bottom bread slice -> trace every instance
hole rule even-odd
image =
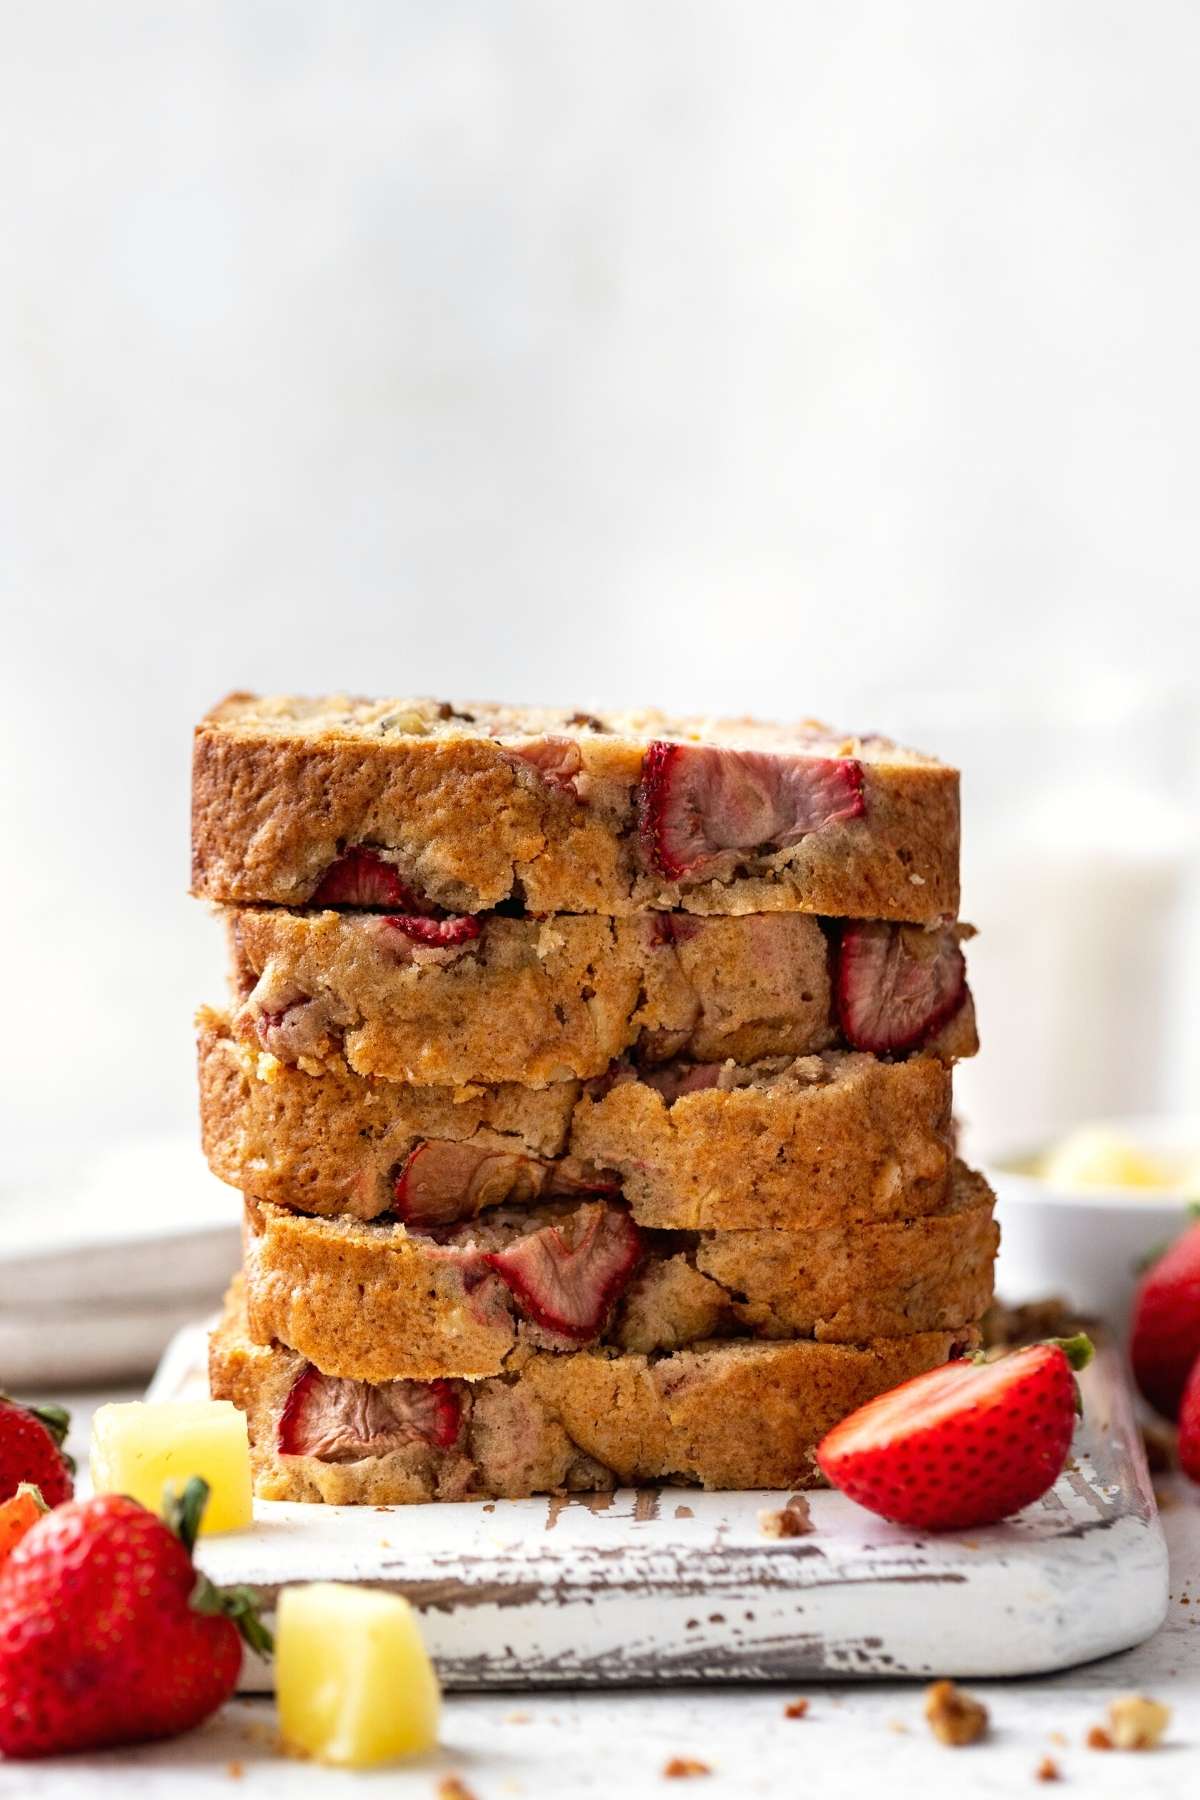
[[[588,1350],[566,1355],[533,1354],[518,1373],[482,1379],[369,1384],[324,1375],[297,1352],[279,1344],[255,1345],[247,1334],[240,1280],[234,1283],[209,1351],[212,1395],[231,1400],[247,1415],[256,1493],[260,1498],[345,1504],[383,1504],[521,1497],[556,1491],[601,1491],[629,1483],[670,1483],[721,1489],[804,1487],[819,1481],[813,1454],[821,1438],[841,1418],[877,1394],[978,1346],[976,1330],[922,1333],[850,1346],[806,1341],[707,1344],[659,1357]]]

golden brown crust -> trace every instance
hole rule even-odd
[[[223,1014],[202,1012],[199,1050],[203,1142],[213,1173],[254,1198],[324,1216],[376,1217],[392,1206],[394,1176],[417,1145],[433,1140],[471,1143],[507,1155],[555,1160],[574,1181],[607,1169],[622,1177],[624,1194],[639,1224],[662,1229],[745,1230],[834,1228],[848,1221],[923,1217],[944,1206],[952,1158],[950,1073],[928,1055],[890,1064],[860,1053],[723,1069],[720,1087],[668,1101],[648,1082],[624,1075],[606,1092],[587,1093],[575,1081],[530,1091],[514,1086],[435,1090],[364,1078],[343,1069],[314,1077],[233,1041]]]
[[[534,1324],[523,1301],[479,1257],[540,1229],[556,1226],[574,1240],[607,1202],[560,1202],[497,1212],[454,1233],[452,1246],[396,1224],[320,1220],[250,1200],[246,1202],[245,1287],[249,1335],[257,1342],[284,1341],[329,1374],[372,1382],[457,1376],[475,1378],[518,1369],[537,1349],[567,1353],[582,1346]],[[959,1164],[948,1208],[930,1218],[808,1232],[764,1231],[650,1235],[643,1241],[641,1266],[587,1341],[650,1354],[711,1338],[755,1337],[850,1342],[976,1323],[991,1300],[991,1274],[998,1236],[988,1184]]]
[[[838,1419],[877,1394],[976,1346],[976,1331],[926,1333],[851,1346],[807,1342],[708,1345],[656,1359],[588,1350],[564,1356],[533,1355],[518,1374],[451,1384],[462,1412],[458,1440],[443,1450],[421,1443],[351,1462],[329,1462],[310,1455],[281,1455],[278,1449],[279,1418],[292,1387],[308,1365],[297,1353],[280,1345],[256,1346],[248,1339],[236,1282],[209,1352],[213,1395],[230,1399],[248,1415],[256,1493],[269,1499],[386,1504],[608,1489],[624,1482],[673,1481],[715,1488],[800,1488],[818,1484],[814,1447]]]
[[[368,844],[388,851],[420,892],[451,911],[480,912],[519,896],[532,911],[622,914],[650,908],[680,908],[698,913],[791,911],[924,922],[956,916],[958,902],[958,777],[956,771],[878,740],[844,737],[810,725],[781,731],[746,721],[671,720],[655,714],[611,717],[600,732],[561,712],[467,707],[473,718],[440,718],[433,702],[266,701],[235,694],[197,727],[193,768],[193,888],[197,894],[226,901],[302,905],[347,845]],[[731,879],[673,883],[647,868],[635,825],[645,745],[661,738],[858,758],[863,771],[864,817],[823,825],[786,851],[746,855]],[[571,785],[546,779],[520,750],[547,737],[577,745],[581,774]]]
[[[651,1063],[683,1055],[699,1061],[807,1054],[841,1042],[831,990],[828,943],[818,921],[802,914],[765,914],[697,919],[670,914],[618,919],[571,915],[540,920],[490,917],[473,938],[443,947],[414,943],[392,918],[374,914],[253,908],[228,911],[236,987],[246,996],[234,1024],[237,1036],[313,1073],[348,1065],[359,1074],[427,1085],[514,1082],[530,1085],[598,1076],[628,1051]],[[967,1000],[929,1048],[948,1057],[974,1052],[973,1013]]]

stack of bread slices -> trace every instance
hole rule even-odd
[[[625,1482],[792,1489],[815,1481],[814,1447],[836,1420],[886,1388],[975,1348],[998,1241],[987,1184],[955,1160],[951,1131],[952,1063],[977,1048],[958,908],[958,775],[879,738],[645,714],[610,716],[416,700],[258,698],[237,694],[201,722],[195,744],[193,887],[224,914],[232,963],[229,1007],[200,1014],[203,1140],[213,1170],[245,1196],[245,1262],[211,1346],[211,1388],[247,1413],[258,1494],[272,1499],[386,1503],[606,1489]]]

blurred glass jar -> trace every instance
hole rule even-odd
[[[1082,1119],[1184,1110],[1200,1088],[1200,1036],[1194,1029],[1200,980],[1200,908],[1197,890],[1197,709],[1194,697],[1150,689],[1130,678],[1082,673],[1049,694],[1030,689],[1016,695],[893,696],[884,711],[889,732],[959,765],[963,779],[963,916],[980,928],[967,953],[984,1046],[980,1057],[957,1071],[956,1094],[965,1152],[984,1158],[1054,1135]]]

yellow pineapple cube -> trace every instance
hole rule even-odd
[[[94,1491],[125,1493],[155,1512],[161,1511],[164,1489],[169,1482],[179,1491],[191,1476],[202,1476],[211,1490],[201,1523],[202,1535],[238,1530],[252,1524],[251,1478],[246,1418],[228,1401],[183,1401],[179,1402],[107,1404],[98,1409],[92,1422],[90,1468]]]
[[[275,1645],[276,1692],[281,1735],[287,1747],[327,1763],[362,1767],[428,1751],[436,1745],[441,1691],[411,1606],[401,1597],[370,1588],[323,1582],[286,1587],[280,1594],[276,1610]]]

